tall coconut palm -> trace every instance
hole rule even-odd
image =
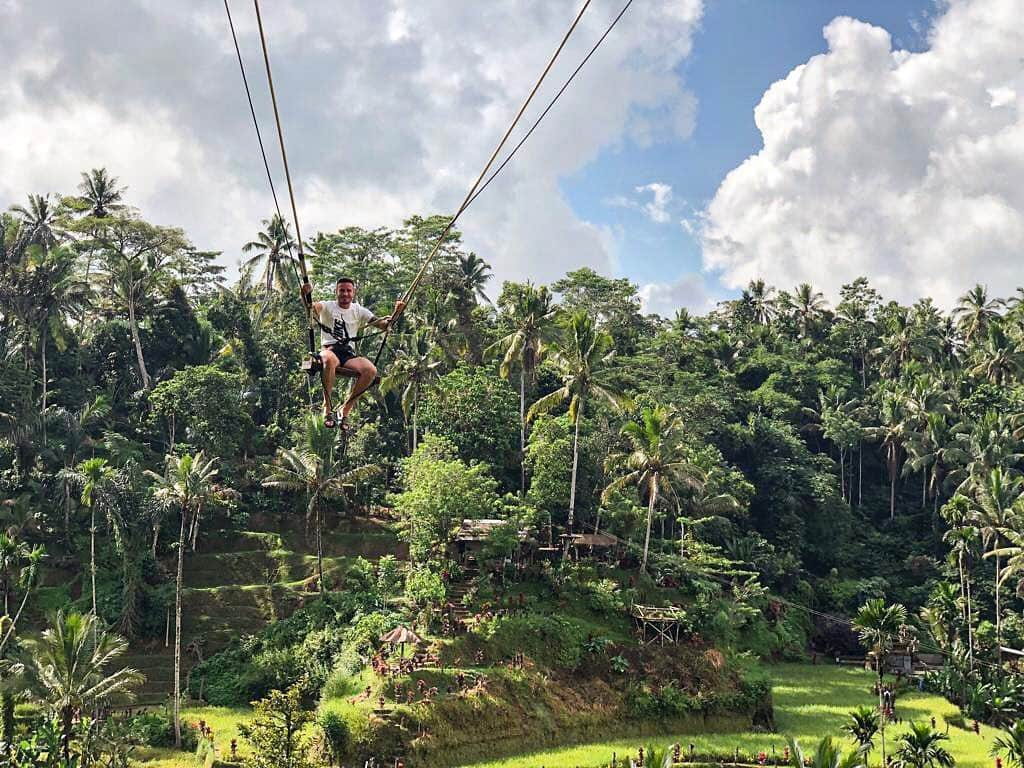
[[[626,471],[608,485],[604,493],[604,499],[628,486],[635,486],[642,501],[647,500],[647,514],[641,571],[646,571],[648,559],[650,538],[654,511],[663,493],[683,488],[699,492],[706,479],[704,473],[688,460],[682,438],[682,420],[666,407],[658,406],[644,409],[639,420],[628,422],[622,429],[622,434],[630,441],[632,450],[628,453],[613,454],[608,457],[607,467],[610,472],[622,467]]]
[[[895,518],[895,486],[905,454],[905,448],[910,432],[907,415],[902,399],[896,391],[883,392],[880,416],[881,425],[867,428],[869,438],[879,442],[882,449],[890,480],[890,520]]]
[[[281,216],[275,213],[270,219],[263,219],[264,229],[258,234],[256,239],[247,243],[242,246],[242,253],[254,253],[251,257],[242,262],[242,268],[246,275],[260,269],[259,282],[263,284],[264,292],[264,308],[275,287],[283,291],[298,287],[290,285],[294,278],[282,267],[290,263],[294,265],[295,261],[290,252],[295,246],[288,224]]]
[[[948,736],[935,730],[925,723],[910,722],[910,730],[900,736],[896,750],[896,754],[899,764],[907,768],[951,768],[955,763],[953,756],[940,742],[949,740]]]
[[[74,412],[61,408],[53,409],[53,418],[62,427],[63,437],[59,449],[59,455],[63,466],[57,477],[60,481],[63,498],[65,534],[70,544],[70,518],[72,502],[72,489],[78,477],[75,467],[82,451],[92,444],[92,438],[89,433],[90,427],[105,419],[110,413],[109,400],[101,394],[78,410]]]
[[[216,458],[207,459],[201,451],[193,455],[187,454],[182,456],[166,455],[166,470],[162,476],[152,472],[148,473],[157,483],[155,497],[168,507],[179,512],[181,520],[177,557],[175,605],[174,690],[175,745],[181,747],[180,709],[181,697],[181,642],[183,581],[186,535],[192,518],[199,515],[204,504],[211,500],[215,493],[214,479],[217,475]]]
[[[555,338],[555,321],[556,312],[551,294],[545,286],[537,288],[527,281],[518,291],[503,293],[497,303],[512,331],[487,348],[489,353],[503,356],[498,370],[502,378],[509,380],[514,366],[519,370],[521,492],[526,492],[526,444],[527,434],[526,401],[528,385],[531,390],[545,346]]]
[[[953,315],[966,343],[970,345],[973,340],[984,337],[990,324],[999,318],[999,312],[1002,302],[996,299],[990,300],[987,295],[987,286],[977,285],[959,298],[957,307],[953,311]]]
[[[983,544],[989,551],[985,553],[984,558],[995,558],[995,610],[997,644],[1002,645],[1002,614],[1001,609],[1002,577],[1002,562],[1003,552],[1001,544],[1006,532],[1013,527],[1021,511],[1019,505],[1024,487],[1024,478],[1012,475],[998,466],[990,471],[985,482],[978,487],[975,497],[974,517],[982,536]]]
[[[961,604],[963,608],[962,620],[968,634],[968,658],[973,671],[973,653],[974,645],[971,582],[969,570],[976,552],[979,535],[978,529],[969,524],[972,518],[970,499],[957,493],[942,509],[942,514],[951,528],[944,534],[943,539],[950,547],[950,555],[956,562],[960,584]]]
[[[802,283],[794,289],[794,293],[790,300],[790,310],[800,339],[806,339],[810,337],[817,325],[827,305],[823,294],[815,289],[808,283]]]
[[[993,322],[988,325],[983,344],[977,351],[976,358],[977,362],[968,370],[970,374],[981,377],[998,386],[1009,385],[1024,373],[1024,352],[1020,351],[1018,342],[1008,336],[1001,322]]]
[[[125,313],[128,320],[141,381],[144,388],[151,389],[152,381],[146,365],[140,330],[142,320],[145,314],[154,304],[157,295],[168,286],[172,275],[171,268],[182,252],[193,250],[181,230],[156,226],[130,216],[118,215],[80,223],[79,229],[89,237],[89,243],[100,254],[101,268],[95,278],[101,293],[113,311]]]
[[[879,694],[881,698],[882,680],[885,659],[891,651],[902,629],[907,624],[907,611],[904,606],[897,604],[887,605],[881,597],[867,601],[859,610],[853,621],[853,629],[857,631],[861,642],[875,657]]]
[[[93,457],[79,464],[78,471],[81,487],[80,503],[90,510],[90,566],[92,605],[92,614],[97,616],[96,577],[97,570],[96,559],[96,515],[97,507],[101,501],[105,484],[111,479],[112,471],[105,458]]]
[[[769,326],[773,322],[778,312],[774,298],[775,288],[767,285],[763,279],[758,279],[750,282],[741,295],[740,304],[750,313],[750,317],[756,325]]]
[[[91,216],[97,218],[104,218],[114,213],[124,210],[126,206],[121,203],[126,187],[118,187],[118,178],[111,176],[105,168],[101,168],[81,173],[81,181],[78,187],[80,195],[78,199],[81,208]]]
[[[57,246],[64,235],[58,223],[59,207],[51,203],[49,195],[29,194],[27,207],[19,205],[12,206],[10,210],[21,220],[26,231],[27,244],[38,246],[47,251]]]
[[[927,483],[927,492],[933,496],[933,509],[937,514],[939,497],[946,479],[951,471],[965,462],[967,455],[953,428],[943,413],[927,413],[924,429],[912,434],[907,449],[911,459],[907,462],[912,470],[926,473]]]
[[[58,612],[39,639],[28,642],[29,652],[24,671],[31,694],[52,711],[60,720],[62,751],[66,764],[70,765],[71,736],[76,712],[88,711],[116,694],[131,699],[134,689],[143,683],[146,678],[132,667],[109,672],[108,667],[127,651],[128,643],[122,638],[101,628],[97,616]]]
[[[549,362],[562,378],[562,387],[536,401],[527,412],[527,419],[531,420],[538,414],[549,412],[567,401],[569,405],[569,417],[574,429],[569,509],[567,521],[568,533],[572,533],[574,523],[579,451],[580,422],[588,399],[603,400],[614,408],[619,408],[627,402],[612,377],[612,363],[615,353],[611,335],[597,328],[592,318],[584,311],[578,311],[569,318],[564,337],[549,354]]]
[[[326,589],[323,568],[322,522],[326,502],[333,499],[347,500],[347,491],[356,484],[382,472],[380,465],[365,465],[353,468],[346,465],[345,455],[340,444],[338,430],[325,427],[323,416],[311,414],[306,419],[303,444],[295,449],[280,449],[275,463],[263,483],[265,487],[302,492],[306,497],[306,524],[314,523],[317,560],[318,590],[325,595]]]
[[[418,405],[423,388],[438,376],[442,363],[443,352],[434,340],[429,329],[418,329],[404,338],[395,353],[395,358],[389,366],[387,375],[381,381],[381,391],[385,393],[392,391],[400,391],[400,403],[407,426],[411,420],[412,433],[411,449],[414,453],[418,445]]]

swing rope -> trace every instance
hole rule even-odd
[[[407,304],[417,289],[434,258],[457,221],[468,205],[512,133],[576,28],[590,4],[592,0],[586,0],[578,13],[503,136],[474,183],[466,194],[460,206],[440,234],[402,298],[403,304]],[[374,358],[374,366],[378,364],[390,334],[393,321],[386,330]],[[402,312],[398,312],[391,320],[397,320]]]

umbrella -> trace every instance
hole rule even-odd
[[[401,653],[404,657],[404,647],[406,643],[418,643],[422,642],[421,638],[414,632],[410,629],[401,625],[382,636],[381,640],[388,643],[392,646],[398,644],[401,646]]]

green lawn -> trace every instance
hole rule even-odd
[[[871,705],[876,701],[871,693],[872,675],[859,669],[829,665],[784,664],[768,667],[767,672],[772,676],[777,733],[678,734],[648,741],[664,744],[680,741],[684,746],[693,743],[697,751],[731,751],[736,748],[747,754],[784,748],[786,736],[795,736],[805,748],[826,735],[839,737],[849,711],[859,705]],[[635,751],[639,741],[621,740],[560,749],[492,762],[472,764],[474,768],[595,768],[609,763],[613,752],[620,758]],[[996,730],[982,726],[981,735],[953,727],[949,728],[950,741],[947,745],[962,768],[981,768],[994,765],[988,754],[990,742]],[[897,714],[907,721],[914,719],[925,721],[935,715],[939,730],[946,728],[944,717],[956,715],[956,708],[939,696],[913,693],[904,695],[897,701]],[[887,743],[892,744],[905,727],[889,727],[886,732]],[[872,765],[880,762],[876,740],[876,751],[872,753]]]
[[[213,730],[215,743],[220,754],[229,755],[230,743],[231,739],[237,739],[239,754],[244,755],[248,753],[247,744],[240,736],[237,729],[239,723],[244,722],[251,716],[251,710],[246,707],[202,707],[182,710],[182,722],[195,723],[202,720]],[[173,749],[139,748],[132,756],[148,768],[196,768],[198,762],[191,753],[180,752]]]

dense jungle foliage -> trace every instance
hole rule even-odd
[[[115,177],[92,169],[73,195],[34,195],[0,215],[0,648],[5,731],[12,733],[15,700],[47,701],[56,738],[69,750],[72,728],[101,733],[77,715],[137,681],[113,661],[134,645],[174,644],[174,720],[184,694],[233,705],[264,697],[338,698],[358,693],[379,636],[406,620],[441,633],[438,607],[454,598],[483,615],[475,631],[444,646],[450,668],[477,653],[502,658],[524,652],[544,667],[610,680],[658,661],[632,651],[627,610],[633,602],[678,606],[695,654],[679,688],[634,684],[623,699],[637,717],[758,709],[767,694],[732,662],[733,651],[774,658],[857,653],[857,635],[881,657],[906,644],[947,657],[929,683],[980,719],[997,722],[1024,712],[1024,683],[999,671],[1000,647],[1024,647],[1024,613],[1015,588],[1024,563],[1024,291],[997,298],[984,286],[969,287],[950,313],[924,297],[909,307],[884,298],[865,277],[845,286],[833,303],[808,284],[779,289],[759,280],[702,317],[681,309],[670,319],[643,313],[636,285],[580,267],[549,286],[492,282],[485,255],[468,252],[453,231],[382,351],[380,384],[359,401],[348,437],[323,426],[319,381],[300,372],[307,328],[288,223],[274,216],[241,249],[240,277],[229,282],[221,265],[233,257],[197,248],[182,230],[145,221]],[[356,280],[358,301],[383,316],[405,289],[448,220],[414,215],[397,228],[341,228],[306,243],[315,299],[330,298],[339,275]],[[254,569],[254,560],[231,561],[231,552],[259,552],[279,622],[215,640],[189,624],[192,596],[220,569]],[[92,659],[93,698],[67,680],[65,692],[25,657],[75,648]],[[478,561],[500,565],[458,590],[468,577],[450,550],[463,519],[497,520]],[[562,557],[564,534],[611,533],[619,548],[612,558]],[[555,555],[524,570],[514,565],[521,532]],[[210,573],[189,570],[215,544],[218,558]],[[288,546],[289,536],[311,543],[309,564]],[[717,647],[729,657],[717,680],[709,657]],[[345,545],[354,541],[379,549],[357,559]],[[505,681],[510,697],[528,695],[515,677]],[[517,596],[525,611],[496,611]],[[374,355],[378,337],[364,341],[363,354]]]

